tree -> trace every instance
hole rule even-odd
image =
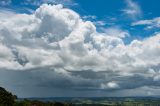
[[[14,101],[17,97],[15,95],[11,95],[13,94],[9,92],[4,89],[5,88],[0,87],[0,106],[13,106],[14,105]]]

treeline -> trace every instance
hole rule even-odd
[[[15,102],[15,100],[18,98],[14,95],[11,95],[13,94],[9,92],[4,89],[5,88],[0,87],[0,106],[13,106]]]

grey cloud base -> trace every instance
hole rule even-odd
[[[13,91],[18,95],[23,96],[83,96],[82,93],[88,94],[85,96],[114,96],[118,95],[120,96],[151,95],[158,95],[155,93],[159,90],[160,82],[160,33],[141,41],[133,40],[130,44],[126,45],[124,44],[123,39],[126,35],[122,35],[127,33],[121,31],[121,35],[122,36],[118,36],[119,33],[103,33],[97,32],[93,23],[89,21],[83,21],[79,15],[70,9],[65,8],[61,5],[50,5],[44,4],[32,14],[21,14],[4,11],[1,13],[0,24],[0,85],[5,86]],[[48,92],[41,92],[46,91]]]

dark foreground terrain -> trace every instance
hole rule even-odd
[[[85,98],[51,98],[19,98],[11,93],[7,91],[3,88],[0,87],[0,106],[160,106],[160,98],[152,97],[121,97],[117,98],[113,97],[105,97],[97,98],[99,97]]]

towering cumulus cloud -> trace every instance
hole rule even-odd
[[[130,44],[124,45],[123,38],[115,35],[109,35],[105,33],[96,32],[96,28],[92,22],[88,21],[83,21],[78,14],[70,9],[65,8],[61,5],[50,5],[44,4],[32,14],[19,14],[5,11],[1,12],[0,25],[0,79],[1,79],[0,83],[6,86],[4,81],[13,82],[8,86],[23,87],[29,86],[34,88],[39,87],[57,88],[73,89],[73,91],[84,90],[95,91],[99,90],[106,91],[117,91],[131,89],[146,88],[155,89],[160,86],[160,34],[158,34],[140,41],[134,39]],[[9,76],[4,78],[3,76],[6,71]],[[10,72],[13,75],[9,75]]]

